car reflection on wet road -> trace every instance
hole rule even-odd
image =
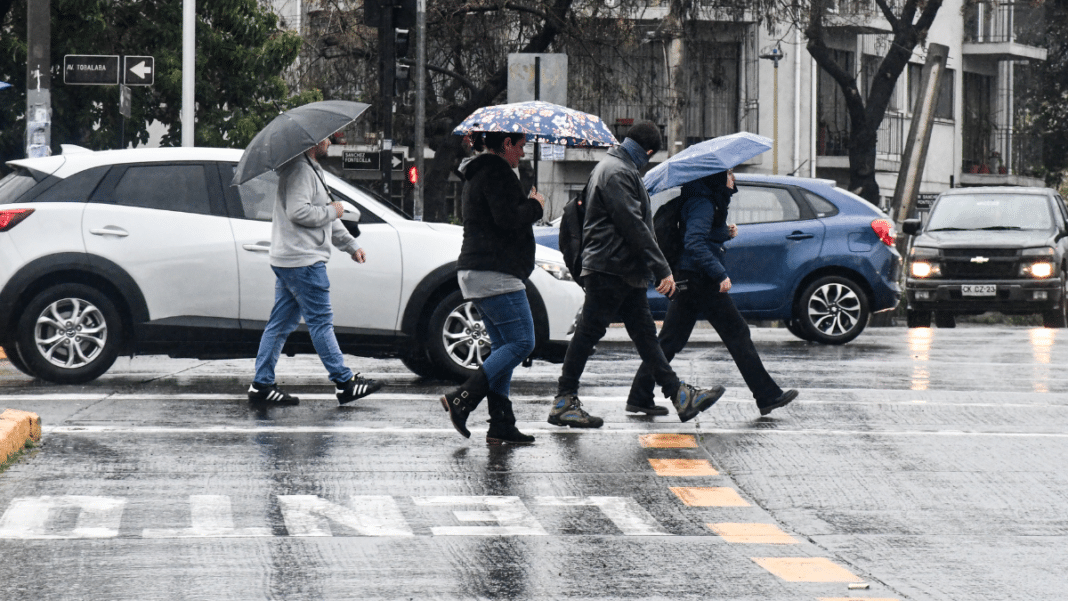
[[[279,380],[303,399],[299,407],[253,411],[243,399],[252,361],[207,362],[150,358],[124,359],[92,386],[68,387],[32,383],[0,359],[0,405],[38,412],[45,426],[44,444],[0,475],[0,599],[560,599],[979,599],[1059,600],[1068,561],[1068,479],[1062,464],[1068,453],[1068,378],[1059,367],[1068,358],[1063,334],[1053,329],[964,326],[952,329],[871,328],[849,346],[831,347],[797,341],[783,329],[754,328],[754,339],[770,371],[783,386],[801,389],[799,401],[762,419],[723,346],[712,335],[678,355],[674,363],[682,378],[698,384],[724,383],[729,393],[694,422],[628,415],[622,405],[638,360],[630,344],[606,341],[589,363],[581,395],[585,406],[607,422],[599,431],[562,430],[544,423],[560,366],[538,363],[517,373],[513,393],[520,429],[538,437],[532,447],[486,447],[483,408],[472,415],[470,441],[455,434],[435,398],[445,384],[417,380],[397,361],[352,360],[365,374],[389,383],[381,393],[339,409],[314,357],[282,359]]]

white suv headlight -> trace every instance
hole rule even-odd
[[[544,270],[557,279],[563,281],[574,281],[567,267],[562,263],[544,260],[536,260],[536,265]]]

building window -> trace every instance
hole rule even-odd
[[[849,138],[849,119],[844,96],[836,81],[821,67],[817,80],[818,116],[819,127],[817,145],[817,154],[827,156],[843,156],[848,154]],[[832,50],[831,55],[834,61],[848,73],[855,73],[854,64],[854,53],[840,50]]]
[[[665,45],[661,41],[652,40],[626,46],[588,45],[589,54],[574,53],[569,56],[569,94],[576,109],[599,115],[619,138],[637,121],[650,120],[664,128],[668,124],[670,92],[668,88]],[[686,43],[686,63],[682,70],[684,79],[681,83],[683,94],[687,101],[683,111],[683,128],[689,144],[739,130],[740,42],[713,39],[710,32],[692,32]]]

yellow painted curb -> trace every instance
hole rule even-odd
[[[0,463],[4,462],[10,457],[21,450],[24,446],[27,440],[40,441],[41,437],[41,422],[38,414],[12,409],[8,409],[0,413]]]
[[[0,348],[0,359],[5,359],[7,358],[3,348]]]

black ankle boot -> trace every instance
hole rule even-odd
[[[458,388],[440,398],[443,408],[449,413],[450,419],[455,429],[466,438],[470,438],[470,433],[466,426],[466,421],[469,415],[478,405],[488,392],[488,382],[483,369],[479,367],[479,370]]]
[[[531,444],[535,442],[535,438],[520,432],[515,426],[515,418],[512,408],[512,403],[508,397],[489,391],[488,398],[490,417],[490,424],[486,439],[487,443],[492,445],[507,444]]]

